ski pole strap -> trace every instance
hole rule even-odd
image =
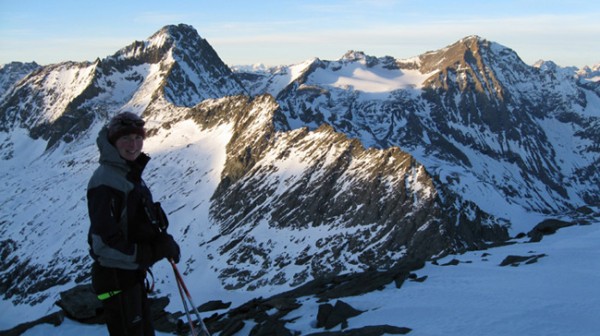
[[[122,292],[121,290],[117,290],[115,291],[111,291],[104,293],[101,294],[97,296],[99,300],[103,301],[117,295]]]
[[[145,282],[145,288],[147,293],[151,293],[154,291],[154,287],[155,283],[153,274],[150,268],[148,268],[146,272],[146,276],[144,280]],[[150,282],[150,279],[149,281],[147,276],[149,273],[151,280]]]

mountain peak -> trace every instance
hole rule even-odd
[[[167,71],[161,75],[168,75],[163,85],[164,93],[168,101],[179,106],[193,106],[205,99],[220,97],[224,95],[242,94],[246,92],[225,63],[221,60],[216,52],[208,42],[199,35],[195,28],[186,24],[166,25],[144,41],[137,41],[120,50],[112,56],[102,61],[104,70],[112,67],[123,69],[127,66],[146,64],[155,64],[162,63],[160,68]]]
[[[538,60],[537,62],[533,64],[533,67],[545,71],[557,71],[558,67],[559,68],[557,64],[556,63],[552,61]]]
[[[470,35],[446,47],[439,50],[426,53],[420,56],[421,63],[432,68],[446,68],[457,64],[466,63],[466,58],[478,58],[482,55],[478,52],[481,48],[485,48],[489,46],[489,42],[486,40],[476,35]]]
[[[158,45],[162,45],[166,42],[179,42],[188,39],[196,40],[201,38],[196,29],[190,25],[184,24],[180,24],[176,25],[169,25],[165,26],[158,31],[149,38],[149,41]]]
[[[348,50],[337,62],[344,63],[349,63],[358,62],[370,67],[378,63],[378,59],[376,57],[367,55],[364,52],[360,51]]]
[[[497,43],[489,41],[477,35],[470,35],[442,49],[424,54],[419,57],[421,65],[420,72],[425,73],[439,71],[435,77],[430,78],[429,83],[434,87],[442,87],[447,88],[457,78],[456,83],[461,90],[472,88],[479,92],[486,92],[486,95],[493,96],[503,99],[504,89],[500,83],[496,73],[501,72],[503,77],[511,77],[517,82],[522,76],[516,73],[524,74],[529,71],[528,67],[514,51]],[[460,74],[465,77],[456,77],[452,74]],[[471,79],[464,80],[467,76]]]
[[[467,43],[470,42],[483,42],[487,41],[486,39],[481,37],[477,35],[469,35],[460,40],[459,42]]]
[[[340,61],[350,61],[363,60],[367,58],[367,57],[364,52],[361,51],[349,50],[340,58]]]
[[[189,33],[198,34],[196,29],[192,26],[187,24],[176,24],[171,25],[167,25],[161,28],[156,34],[163,33],[167,33],[174,36],[181,33],[185,34]]]
[[[149,63],[158,63],[173,46],[197,44],[203,40],[198,33],[192,26],[183,24],[177,25],[169,25],[165,26],[151,36],[147,40],[141,41],[136,41],[114,54],[112,58],[123,59],[138,59],[141,61]]]

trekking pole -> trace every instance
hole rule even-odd
[[[189,309],[180,284],[178,279],[176,275],[177,286],[178,284],[178,289],[184,308],[185,312],[192,335],[193,336],[197,336],[192,319],[190,315]]]
[[[206,336],[211,336],[200,315],[183,280],[183,279],[177,268],[175,263],[171,257],[168,260],[172,266],[178,286],[178,287],[191,330],[193,336],[197,336],[189,311],[188,306],[182,291],[185,291],[186,296],[193,308],[196,316],[200,324],[202,333]],[[144,198],[143,204],[145,205],[144,209],[149,219],[158,226],[159,231],[166,234],[167,233],[168,221],[164,212],[160,206],[160,203],[154,203],[152,208],[154,209],[158,204],[159,213],[162,213],[162,216],[156,216],[156,212],[151,211],[146,200]]]
[[[178,286],[180,286],[180,290],[183,289],[191,305],[199,323],[201,328],[202,333],[206,336],[210,336],[210,334],[200,315],[198,310],[192,299],[191,295],[188,290],[183,279],[176,266],[175,262],[171,259],[169,259],[175,274],[176,279],[178,283]]]

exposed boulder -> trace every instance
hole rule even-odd
[[[500,264],[499,266],[518,266],[522,263],[529,264],[535,263],[541,258],[546,256],[546,254],[537,254],[539,255],[525,256],[508,255]]]
[[[344,330],[340,331],[329,331],[313,333],[306,336],[379,336],[392,334],[395,335],[407,334],[413,330],[405,327],[401,327],[386,325],[379,325],[377,326],[368,326],[360,328]]]
[[[256,324],[253,328],[251,335],[294,335],[293,331],[286,328],[285,324],[292,321],[285,318],[290,312],[300,307],[299,299],[303,297],[315,297],[324,302],[335,299],[360,295],[382,289],[391,283],[395,283],[396,288],[400,288],[405,280],[423,281],[426,277],[418,278],[412,271],[423,268],[424,262],[416,260],[410,261],[406,260],[385,271],[372,270],[359,273],[346,274],[315,279],[293,289],[268,298],[256,298],[223,314],[217,314],[205,320],[208,328],[211,332],[226,336],[233,335],[244,327],[246,320]],[[335,306],[324,304],[319,307],[317,324],[321,327],[339,325],[355,314],[360,312],[338,300]],[[366,335],[400,334],[407,333],[411,329],[389,326],[370,326],[365,328],[346,330],[342,333],[334,333],[330,335]]]
[[[102,304],[93,291],[91,284],[84,284],[72,288],[66,291],[60,293],[60,300],[56,302],[56,305],[63,309],[66,317],[84,323],[104,323],[102,316]]]
[[[574,223],[568,222],[563,221],[555,219],[548,219],[539,223],[528,233],[528,237],[530,237],[530,242],[537,242],[541,241],[544,235],[549,235],[554,234],[558,229],[574,225]]]
[[[347,321],[349,318],[360,315],[362,311],[354,309],[353,307],[346,303],[340,300],[338,300],[334,305],[328,304],[330,303],[320,305],[318,310],[317,319],[317,327],[320,328],[331,329],[341,324],[344,329],[348,327]]]

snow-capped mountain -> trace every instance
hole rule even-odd
[[[598,147],[599,83],[589,79],[594,77],[570,68],[561,68],[550,62],[539,63],[532,67],[523,63],[514,51],[476,36],[470,36],[447,47],[409,60],[397,60],[390,57],[377,58],[358,52],[349,52],[337,61],[312,60],[309,64],[279,70],[261,81],[269,84],[281,79],[283,74],[297,73],[286,87],[275,93],[282,110],[277,118],[277,129],[284,130],[307,126],[312,130],[325,123],[352,138],[359,138],[366,147],[385,148],[397,146],[414,156],[442,185],[484,208],[485,212],[511,220],[514,231],[528,230],[530,218],[519,221],[519,213],[540,213],[560,216],[585,206],[597,206],[599,202]]]
[[[195,284],[218,283],[215,296],[231,289],[271,293],[339,274],[388,270],[403,262],[420,262],[446,254],[498,244],[521,232],[526,233],[544,218],[559,218],[568,222],[588,221],[599,215],[599,156],[600,84],[590,72],[561,68],[548,61],[529,67],[512,50],[473,35],[447,47],[409,60],[370,56],[352,50],[336,61],[312,59],[297,65],[231,71],[193,27],[182,25],[165,27],[145,41],[136,42],[103,59],[81,63],[66,62],[36,68],[32,72],[7,79],[11,71],[2,72],[0,98],[0,156],[2,160],[0,194],[0,274],[3,302],[14,306],[10,314],[15,319],[32,305],[50,310],[60,291],[88,281],[90,259],[87,252],[87,210],[85,198],[86,183],[97,164],[96,134],[112,115],[125,110],[141,114],[149,130],[144,149],[152,158],[144,177],[169,214],[172,233],[183,248],[182,270]],[[155,273],[166,294],[176,295],[167,265],[158,265]]]
[[[600,81],[600,64],[597,64],[591,67],[587,66],[586,66],[581,69],[577,71],[577,75],[587,81],[598,82]]]
[[[0,65],[0,90],[1,94],[0,99],[4,98],[2,96],[7,95],[11,87],[13,87],[16,83],[22,79],[27,75],[40,67],[37,63],[33,62],[29,63],[15,62],[3,65]]]
[[[29,129],[32,137],[47,140],[49,148],[60,140],[71,141],[78,137],[80,133],[90,128],[96,118],[106,119],[106,112],[120,110],[128,110],[140,113],[147,110],[149,105],[156,100],[162,100],[174,106],[191,107],[206,99],[245,93],[227,66],[222,62],[209,44],[199,36],[193,28],[184,25],[164,27],[146,41],[134,43],[120,50],[112,56],[93,62],[78,63],[68,62],[47,66],[18,85],[12,95],[3,101],[0,114],[0,128],[5,131],[18,127]]]

